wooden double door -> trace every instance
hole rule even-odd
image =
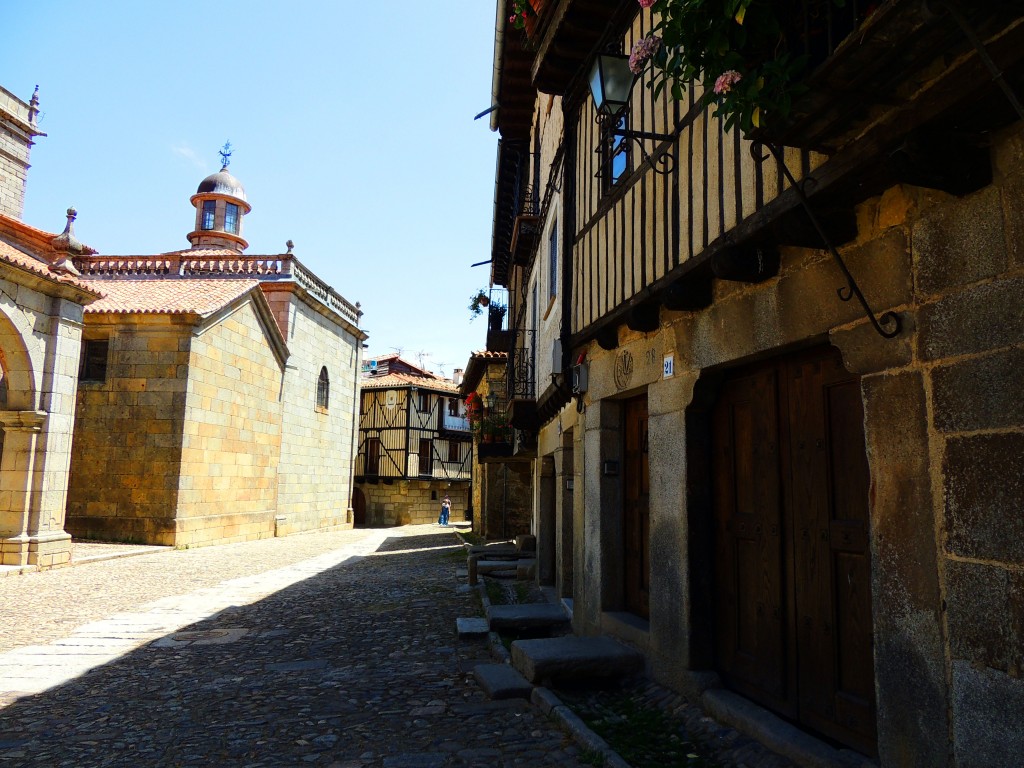
[[[713,414],[712,433],[715,522],[715,618],[717,666],[725,682],[732,688],[789,719],[870,755],[876,754],[876,737],[868,525],[868,479],[859,378],[844,371],[838,351],[828,347],[747,368],[727,376]]]

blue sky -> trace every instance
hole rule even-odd
[[[77,207],[76,235],[105,254],[150,254],[185,248],[195,217],[188,199],[205,176],[220,169],[218,150],[230,139],[233,150],[230,171],[244,184],[252,210],[243,223],[250,254],[281,253],[292,239],[297,257],[350,301],[361,301],[372,356],[402,348],[404,356],[450,374],[484,344],[485,320],[470,323],[469,296],[488,281],[489,267],[468,266],[489,258],[496,139],[485,118],[472,117],[489,106],[495,8],[490,0],[445,0],[441,3],[264,1],[224,4],[186,0],[164,3],[15,0],[4,8],[4,45],[0,51],[0,84],[26,102],[39,84],[41,136],[32,151],[23,220],[48,231],[61,231],[67,206]]]

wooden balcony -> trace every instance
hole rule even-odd
[[[766,139],[789,146],[833,152],[868,138],[880,146],[930,124],[931,132],[941,128],[954,132],[991,130],[1013,117],[1008,104],[968,36],[975,34],[1007,81],[1019,93],[1024,77],[1024,6],[1013,0],[983,0],[959,4],[959,12],[952,11],[940,0],[923,4],[917,0],[888,0],[869,12],[860,10],[856,1],[836,10],[830,6],[826,18],[817,20],[818,34],[808,33],[809,25],[797,23],[791,38],[820,39],[817,50],[810,43],[801,51],[811,58],[810,73],[804,83],[808,90],[795,101],[787,121],[764,132]],[[822,2],[802,0],[804,12],[821,11]]]

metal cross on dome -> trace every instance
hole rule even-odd
[[[231,149],[230,141],[226,141],[224,147],[218,152],[222,159],[222,169],[226,169],[230,163]]]

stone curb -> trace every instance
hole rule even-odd
[[[556,695],[545,687],[535,687],[530,700],[545,713],[555,718],[566,731],[584,748],[598,753],[602,756],[603,764],[606,768],[633,768],[610,747],[606,741],[590,729],[578,715],[560,701]]]

